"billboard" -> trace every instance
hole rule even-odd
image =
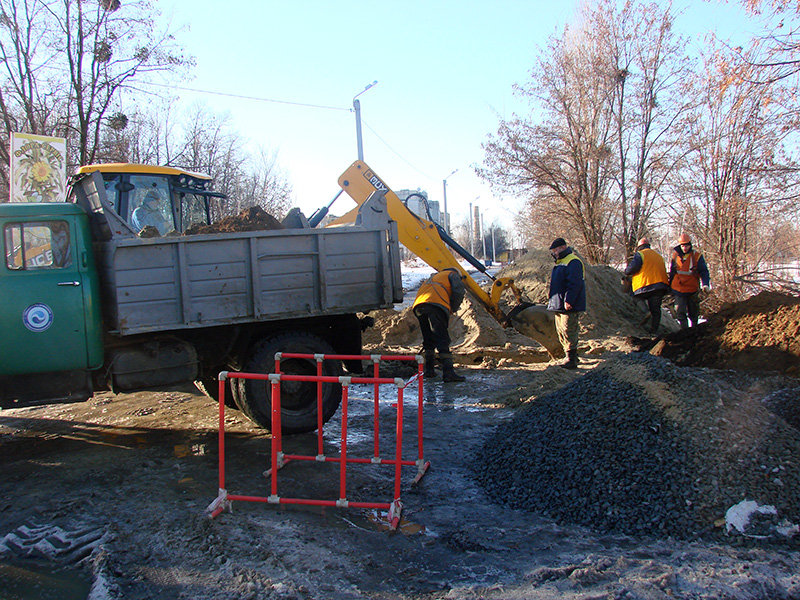
[[[66,139],[11,132],[10,202],[61,202],[65,200],[66,178]]]

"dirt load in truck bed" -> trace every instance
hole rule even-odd
[[[283,225],[273,216],[266,212],[260,206],[254,206],[243,210],[240,214],[233,216],[228,216],[215,223],[209,225],[197,224],[190,226],[185,232],[186,235],[252,231],[284,229]]]

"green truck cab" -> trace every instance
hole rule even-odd
[[[16,396],[19,387],[42,387],[52,380],[54,399],[73,400],[87,398],[92,394],[88,371],[100,368],[103,363],[102,330],[98,276],[93,255],[89,219],[85,211],[73,204],[0,203],[0,226],[3,242],[3,265],[0,271],[0,296],[3,308],[0,312],[0,329],[3,333],[3,343],[0,347],[0,377],[4,378],[3,405],[8,396]],[[30,374],[43,375],[31,381]]]

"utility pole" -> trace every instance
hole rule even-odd
[[[446,233],[450,234],[449,223],[449,217],[447,209],[447,179],[458,171],[458,169],[456,169],[443,179],[443,209],[444,213],[443,220],[444,221],[443,226]]]
[[[483,254],[484,263],[487,255],[486,250],[486,243],[484,225],[482,216],[482,212],[479,213],[480,227],[480,235],[482,242]]]
[[[362,140],[361,117],[360,102],[357,97],[359,96],[379,83],[375,80],[371,84],[367,85],[364,89],[353,97],[353,105],[355,113],[356,123],[357,142],[358,160],[363,162],[363,145]]]
[[[473,228],[473,205],[470,201],[469,208],[469,230],[470,250],[470,254],[474,255],[474,251]]]
[[[471,222],[472,224],[472,239],[474,240],[472,250],[473,256],[475,252],[475,242],[477,242],[480,235],[480,210],[477,203],[474,208],[474,215]],[[480,198],[478,197],[476,200]]]
[[[493,266],[496,262],[495,243],[495,228],[493,225],[491,229],[492,249],[492,258]]]

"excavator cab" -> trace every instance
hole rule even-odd
[[[193,224],[210,224],[210,205],[213,198],[225,198],[224,194],[209,190],[212,180],[209,176],[170,167],[121,163],[111,163],[84,166],[78,169],[72,181],[78,180],[96,172],[101,175],[110,208],[137,233],[141,232],[144,225],[152,227],[151,234],[165,235],[173,231],[183,233]]]

